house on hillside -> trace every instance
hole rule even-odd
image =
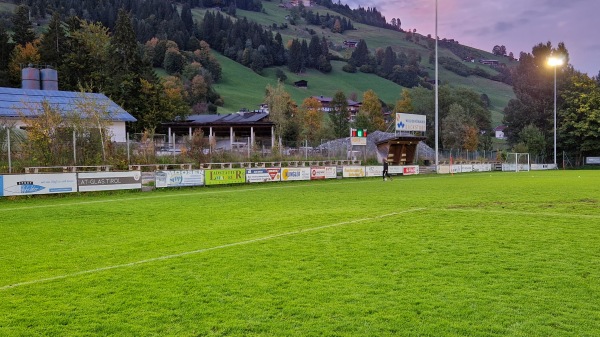
[[[127,138],[126,127],[126,122],[134,122],[138,120],[102,93],[87,93],[63,91],[58,91],[58,79],[56,69],[38,69],[29,67],[22,70],[22,88],[0,88],[0,123],[22,129],[26,129],[26,118],[35,118],[43,112],[43,104],[48,103],[53,109],[57,109],[62,115],[81,114],[80,107],[85,106],[92,106],[93,109],[97,109],[100,116],[108,121],[108,130],[113,142],[126,142]]]
[[[309,83],[305,80],[301,80],[294,82],[294,86],[299,88],[303,88],[306,89],[307,87],[307,83]]]
[[[300,6],[300,4],[301,4],[306,7],[308,7],[312,5],[312,4],[311,0],[290,0],[290,4],[293,6]]]
[[[346,48],[355,48],[359,42],[360,41],[352,40],[345,40],[344,39],[343,44]]]
[[[358,102],[348,99],[347,101],[348,109],[350,116],[350,121],[354,121],[359,110],[363,103]],[[316,99],[321,103],[323,112],[328,112],[332,111],[331,103],[333,99],[332,97],[320,96],[310,96]]]
[[[500,64],[498,60],[490,59],[481,59],[480,58],[479,63],[492,66],[498,66]]]
[[[495,134],[495,138],[500,139],[506,139],[506,137],[504,131],[506,130],[507,126],[501,125],[499,126],[497,126],[494,130]]]

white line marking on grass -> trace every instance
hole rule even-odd
[[[169,255],[116,265],[104,267],[41,279],[22,282],[0,287],[0,291],[35,284],[64,279],[83,275],[96,273],[104,271],[134,266],[186,256],[190,255],[203,253],[226,248],[245,245],[283,237],[296,235],[336,227],[377,220],[402,214],[426,210],[426,208],[416,208],[408,210],[390,213],[377,216],[341,222],[312,228],[300,229],[294,231],[271,235],[259,238],[226,244],[218,246]]]
[[[460,208],[462,209],[444,208],[444,211],[462,212],[481,213],[490,213],[506,215],[521,215],[536,216],[555,217],[578,218],[596,219],[600,219],[600,215],[579,214],[565,213],[538,212],[503,210],[477,209]]]

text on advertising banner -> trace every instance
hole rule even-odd
[[[403,166],[394,165],[390,165],[388,168],[388,173],[391,174],[396,174],[398,175],[403,174]],[[383,171],[383,166],[382,169]]]
[[[311,179],[311,169],[308,167],[287,167],[282,169],[281,180],[284,181],[303,181]]]
[[[337,177],[337,167],[335,166],[329,166],[325,167],[325,178],[328,179],[336,179]]]
[[[406,176],[410,176],[414,174],[419,174],[419,166],[417,165],[413,165],[415,166],[404,166],[402,169],[402,174]]]
[[[365,169],[366,173],[365,174],[366,177],[381,177],[383,173],[383,166],[366,166]],[[389,174],[389,170],[388,168],[388,172]]]
[[[13,196],[24,195],[45,194],[68,193],[77,192],[77,182],[76,173],[58,173],[56,174],[36,174],[14,175],[7,175],[3,176],[2,191],[2,196]]]
[[[80,192],[117,190],[136,189],[141,189],[142,183],[141,171],[123,171],[119,172],[95,172],[77,173],[77,184]]]
[[[0,175],[0,197],[3,196],[4,196],[3,180],[3,176]]]
[[[242,168],[238,169],[225,169],[209,170],[205,170],[205,185],[237,184],[245,183],[246,181],[245,174],[247,169]]]
[[[344,178],[351,177],[364,177],[365,175],[365,168],[362,166],[344,166],[343,169],[343,176]]]
[[[281,175],[281,168],[253,168],[251,169],[246,169],[246,182],[250,183],[265,182],[271,182],[280,181]]]
[[[321,180],[325,179],[326,170],[325,167],[310,167],[311,173],[310,179],[313,180]]]
[[[172,187],[199,186],[204,186],[204,170],[171,170],[173,171],[164,170],[162,171],[157,171],[156,174],[155,181],[156,181],[155,185],[157,188]]]

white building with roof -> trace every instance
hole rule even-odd
[[[35,69],[25,68],[23,72],[23,87],[31,89],[9,88],[0,88],[0,125],[7,125],[22,129],[27,125],[25,119],[34,118],[43,112],[43,102],[48,103],[53,109],[57,109],[62,115],[77,114],[82,114],[81,107],[91,105],[98,110],[100,116],[108,121],[108,130],[113,142],[126,142],[127,137],[126,128],[126,122],[134,122],[138,120],[103,94],[49,90],[41,89],[47,87],[57,90],[57,85],[43,85],[42,81],[36,86],[35,77],[25,77],[34,73]]]

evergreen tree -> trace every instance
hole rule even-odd
[[[347,99],[343,91],[339,90],[334,94],[331,103],[331,109],[329,116],[333,126],[333,131],[336,138],[342,138],[347,137],[349,130],[349,119],[348,104]]]
[[[48,26],[47,32],[42,36],[39,49],[43,63],[52,65],[58,69],[64,62],[64,54],[67,47],[67,38],[66,31],[61,20],[59,12],[54,12]]]
[[[2,22],[0,22],[0,72],[6,71],[10,60],[10,56],[14,46],[10,41],[10,38]],[[2,76],[3,79],[6,79],[6,76]]]
[[[23,46],[27,43],[31,43],[35,40],[36,36],[32,24],[29,20],[29,7],[25,5],[21,5],[16,8],[15,12],[12,17],[13,31],[12,40],[17,44]]]
[[[359,67],[367,63],[369,58],[369,51],[366,43],[365,40],[361,39],[352,53],[349,62],[350,63],[355,66]]]
[[[289,50],[289,54],[288,69],[293,73],[300,73],[302,70],[302,63],[301,44],[297,39],[293,39],[291,43]]]
[[[320,40],[319,39],[316,35],[313,35],[309,44],[308,49],[308,62],[307,62],[309,67],[315,67],[317,64],[318,60],[322,53]]]

